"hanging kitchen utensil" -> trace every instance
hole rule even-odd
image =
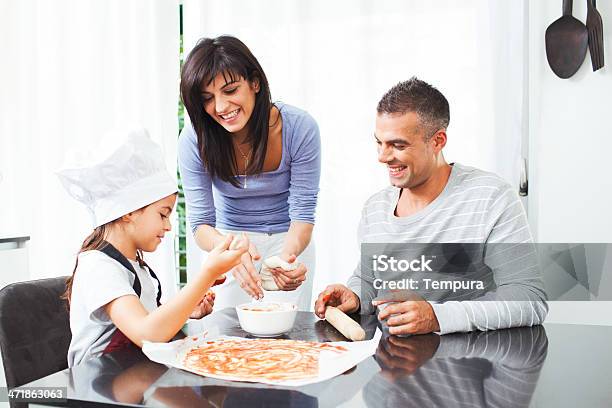
[[[550,66],[554,73],[561,78],[565,79],[570,77],[575,74],[582,64],[585,58],[588,42],[588,32],[586,27],[583,23],[572,16],[572,12],[573,0],[563,0],[563,16],[552,23],[547,29],[545,35],[545,39],[547,59]]]
[[[604,66],[604,54],[603,31],[602,17],[596,8],[596,0],[587,0],[587,14],[586,25],[588,32],[588,42],[591,58],[593,71],[596,71]]]

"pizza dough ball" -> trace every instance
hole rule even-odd
[[[275,282],[269,269],[280,268],[286,271],[292,271],[298,268],[298,262],[288,263],[278,256],[273,256],[264,260],[260,273],[262,280],[262,289],[269,291],[278,291],[279,289]]]
[[[294,261],[293,263],[288,263],[278,256],[273,256],[264,260],[263,264],[267,268],[280,268],[286,271],[292,271],[297,269],[298,263]]]
[[[273,278],[271,272],[267,269],[263,266],[260,272],[260,275],[262,283],[262,288],[267,291],[276,291],[280,290]]]

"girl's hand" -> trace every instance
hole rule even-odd
[[[190,316],[191,319],[200,319],[205,316],[213,312],[215,293],[209,290],[205,295],[195,307]]]
[[[244,234],[237,240],[232,243],[234,237],[229,233],[213,250],[209,252],[208,256],[203,266],[203,269],[208,271],[216,278],[230,270],[241,262],[241,258],[247,251],[250,244],[247,236]],[[230,244],[232,247],[230,250]]]
[[[232,274],[243,290],[255,299],[259,299],[263,298],[263,291],[260,277],[254,266],[253,261],[260,259],[260,256],[255,246],[251,243],[249,243],[249,249],[241,256],[241,263],[232,270]]]
[[[307,269],[303,263],[299,263],[296,269],[292,271],[286,271],[281,268],[275,268],[269,269],[276,284],[280,290],[287,291],[292,291],[296,289],[305,281],[306,277]],[[296,262],[296,255],[285,255],[283,254],[279,256],[288,263],[292,263]]]

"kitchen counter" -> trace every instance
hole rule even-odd
[[[517,407],[612,406],[612,376],[608,375],[612,362],[612,327],[600,326],[547,324],[535,327],[439,336],[435,334],[409,337],[383,336],[375,356],[368,358],[344,374],[327,381],[302,387],[284,387],[210,379],[149,361],[137,348],[109,354],[28,384],[29,387],[67,387],[68,406],[83,406],[111,405],[120,406],[210,406],[241,407],[245,406],[332,407],[340,406],[355,407],[490,406]],[[311,313],[299,312],[294,329],[285,338],[324,341],[340,341],[345,339],[334,328]],[[186,325],[185,334],[201,333],[204,327],[217,326],[222,334],[250,337],[240,329],[234,309],[226,309]],[[371,339],[377,323],[375,316],[357,316]]]
[[[21,235],[0,235],[0,250],[6,250],[19,248],[23,248],[29,240],[30,238],[29,236]]]
[[[2,272],[0,275],[0,288],[15,282],[28,280],[30,276],[29,269],[29,264],[28,243],[31,237],[24,235],[14,234],[16,235],[0,235],[0,265],[2,265]]]

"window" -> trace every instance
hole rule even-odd
[[[187,282],[187,259],[186,236],[187,231],[186,218],[185,200],[182,187],[182,182],[179,171],[177,166],[178,194],[177,206],[178,230],[178,234],[176,235],[175,248],[176,265],[179,287],[183,287]],[[179,65],[181,69],[184,61],[183,34],[183,6],[179,3],[180,35]],[[185,108],[179,96],[178,105],[179,136],[184,126],[184,116]]]

